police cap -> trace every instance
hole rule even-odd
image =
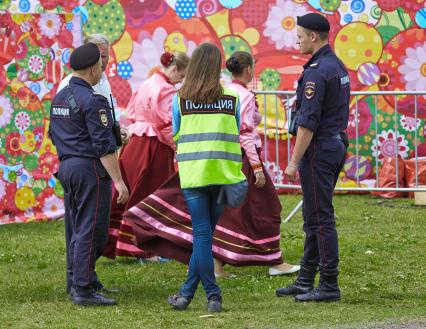
[[[72,69],[76,71],[91,67],[99,61],[100,57],[100,52],[98,46],[93,43],[88,43],[83,45],[76,48],[73,52],[70,57],[70,65]]]
[[[298,25],[307,29],[318,32],[329,32],[330,28],[330,25],[328,21],[323,15],[316,13],[309,13],[302,16],[297,16],[297,25]]]

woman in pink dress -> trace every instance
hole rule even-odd
[[[127,117],[130,121],[128,129],[131,136],[128,144],[124,146],[120,153],[119,162],[122,176],[130,192],[129,199],[125,205],[116,204],[117,192],[113,192],[109,237],[109,242],[104,252],[104,256],[111,258],[118,256],[126,256],[147,258],[154,255],[147,253],[136,247],[132,241],[133,233],[131,228],[122,219],[122,213],[152,193],[159,187],[175,172],[174,165],[174,155],[175,145],[172,138],[171,113],[172,96],[176,93],[175,84],[179,83],[184,79],[189,58],[185,53],[179,52],[170,53],[166,52],[161,57],[162,69],[143,82],[139,88],[132,96],[127,107]]]
[[[222,269],[225,263],[237,266],[257,265],[268,266],[270,275],[289,274],[299,271],[300,266],[288,264],[283,261],[280,243],[281,205],[272,181],[263,165],[260,157],[261,151],[261,140],[256,130],[261,120],[255,96],[246,86],[253,78],[254,68],[252,55],[245,52],[236,52],[227,62],[227,67],[233,75],[233,83],[228,87],[235,90],[240,95],[241,121],[240,140],[243,152],[243,171],[247,178],[249,185],[247,197],[243,205],[236,209],[225,208],[216,228],[213,238],[213,253],[215,260],[215,274],[219,277],[224,277],[228,274]],[[176,173],[159,189],[128,211],[123,215],[133,227],[136,243],[145,250],[155,251],[159,255],[188,263],[192,248],[192,230],[189,212],[179,188],[179,179]]]

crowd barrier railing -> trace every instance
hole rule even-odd
[[[258,98],[263,98],[263,108],[259,108],[263,113],[263,130],[264,138],[263,145],[267,145],[268,132],[275,129],[275,167],[279,168],[280,159],[288,162],[291,157],[291,141],[292,137],[288,134],[287,125],[291,118],[291,107],[295,97],[295,91],[255,91]],[[426,91],[351,91],[351,108],[355,108],[355,159],[356,173],[359,173],[359,147],[360,145],[359,122],[364,119],[359,114],[359,101],[367,97],[373,97],[374,101],[374,113],[373,117],[376,145],[378,145],[379,119],[380,110],[378,106],[378,97],[387,97],[393,100],[393,124],[395,128],[394,141],[398,145],[399,130],[398,113],[398,98],[405,97],[409,97],[413,98],[412,107],[412,116],[417,123],[419,108],[419,97],[424,97],[426,100]],[[400,159],[396,150],[395,155],[395,187],[384,188],[379,186],[379,152],[375,151],[375,186],[366,187],[360,185],[360,178],[358,174],[356,176],[356,187],[337,186],[335,191],[364,192],[371,192],[375,191],[390,192],[426,192],[426,186],[420,185],[418,179],[419,175],[418,136],[420,130],[416,128],[414,132],[414,170],[415,179],[414,186],[408,187],[400,186],[399,179],[399,165]],[[287,154],[280,154],[279,149],[279,130],[288,135],[286,139],[287,143]],[[276,188],[292,189],[299,190],[302,186],[290,182],[286,183],[280,183],[275,180],[274,183]],[[286,116],[286,123],[283,127],[279,127],[279,102],[282,102]],[[275,112],[275,127],[272,128],[267,126],[267,116]],[[270,162],[271,156],[268,151],[268,147],[264,147],[263,154],[265,162]],[[270,95],[275,96],[275,108],[270,108],[269,104],[274,103],[266,100]],[[288,221],[297,211],[302,205],[302,200],[297,207],[292,211],[285,221]]]

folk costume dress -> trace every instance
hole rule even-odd
[[[174,155],[175,145],[173,141],[171,121],[171,108],[172,98],[176,90],[166,75],[161,72],[157,72],[147,79],[133,95],[127,107],[127,116],[131,123],[128,128],[131,136],[128,144],[123,147],[119,157],[119,164],[122,176],[129,190],[129,199],[125,205],[117,204],[118,193],[113,190],[113,195],[108,245],[103,255],[112,259],[118,256],[141,257],[150,257],[154,254],[146,253],[135,245],[132,241],[133,235],[132,229],[122,217],[123,212],[132,207],[158,189],[174,172]]]
[[[261,121],[261,116],[258,111],[255,95],[237,80],[228,86],[239,94],[241,109],[241,130],[240,141],[242,148],[243,171],[249,183],[249,187],[247,197],[243,205],[234,209],[226,207],[216,227],[213,239],[213,253],[214,257],[234,266],[260,265],[265,266],[273,266],[283,263],[280,247],[280,221],[281,205],[271,179],[263,166],[260,158],[261,150],[261,139],[255,130]],[[135,235],[134,242],[146,251],[150,251],[162,256],[175,259],[184,263],[188,263],[192,252],[192,235],[191,218],[180,188],[179,175],[175,174],[159,189],[128,210],[123,216],[131,225]],[[261,170],[265,173],[266,184],[261,189],[254,186],[256,179],[253,170]]]

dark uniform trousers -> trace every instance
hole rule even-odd
[[[98,281],[95,269],[95,262],[101,255],[107,243],[110,212],[112,196],[112,180],[98,159],[78,157],[71,157],[60,162],[58,177],[64,189],[65,214],[67,276],[67,291],[69,292],[71,285],[85,287]]]
[[[299,163],[299,173],[303,195],[303,207],[304,229],[306,236],[304,250],[303,263],[312,266],[320,266],[326,269],[333,269],[337,267],[339,261],[338,254],[338,241],[335,223],[334,209],[332,202],[333,193],[338,177],[340,171],[344,163],[346,152],[346,147],[342,139],[335,137],[323,137],[316,139],[314,137],[304,155]]]

